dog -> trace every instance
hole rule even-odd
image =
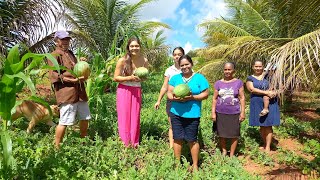
[[[44,106],[40,104],[33,102],[34,101],[25,100],[20,105],[16,107],[16,111],[12,116],[12,120],[15,120],[21,117],[25,117],[26,118],[30,121],[27,129],[27,133],[31,133],[34,126],[40,122],[44,122],[48,125],[52,127],[56,125],[52,120],[53,117],[59,117],[60,111],[59,112],[59,107],[56,105],[52,105],[50,106],[52,113],[52,117],[51,117],[48,109]]]

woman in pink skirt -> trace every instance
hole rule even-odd
[[[130,146],[135,147],[139,145],[140,129],[140,121],[141,99],[141,79],[137,76],[134,75],[135,69],[141,67],[147,67],[148,63],[147,59],[143,56],[140,50],[141,44],[138,38],[134,37],[129,39],[126,47],[127,53],[126,55],[118,60],[114,74],[114,81],[119,82],[117,90],[116,100],[118,120],[118,125],[119,135],[121,140],[127,147]]]

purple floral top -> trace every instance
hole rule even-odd
[[[216,111],[216,112],[224,114],[239,114],[240,112],[240,103],[238,97],[239,93],[239,89],[243,86],[243,82],[241,80],[237,79],[237,80],[230,82],[224,82],[220,80],[219,80],[214,84],[214,88],[219,92],[217,100]]]

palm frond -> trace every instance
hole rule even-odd
[[[274,38],[262,39],[257,37],[254,39],[250,40],[243,42],[245,43],[239,43],[232,47],[226,54],[229,58],[234,59],[238,61],[246,62],[251,64],[255,59],[265,60],[269,59],[273,51],[281,46],[286,43],[292,40],[293,39],[287,38]]]
[[[271,0],[274,9],[278,15],[274,20],[278,22],[278,27],[279,25],[278,31],[282,32],[287,37],[291,37],[295,38],[316,30],[319,26],[320,20],[319,12],[320,13],[320,0],[306,0],[302,1],[298,0]]]
[[[168,27],[168,25],[162,23],[152,22],[141,23],[138,18],[138,11],[146,4],[153,0],[142,0],[134,4],[129,4],[125,1],[121,0],[97,0],[93,1],[89,0],[60,0],[64,3],[68,10],[68,14],[64,20],[68,23],[73,25],[73,26],[77,31],[85,33],[90,42],[90,47],[96,48],[96,51],[100,52],[106,60],[111,54],[116,55],[122,52],[127,41],[132,36],[136,36],[140,37],[147,36],[154,31],[155,28],[162,27]]]
[[[267,37],[271,37],[273,34],[273,30],[270,24],[270,21],[264,18],[261,13],[263,12],[258,12],[258,11],[254,8],[260,8],[260,10],[269,4],[265,3],[255,4],[256,6],[259,5],[262,7],[253,7],[252,5],[245,1],[239,0],[227,0],[228,7],[230,8],[233,13],[233,15],[231,15],[235,18],[231,20],[227,20],[227,21],[244,29],[252,35],[254,36]]]
[[[212,85],[215,81],[216,81],[222,78],[223,72],[223,66],[226,61],[225,59],[216,59],[209,61],[206,65],[202,67],[198,70],[196,71],[204,75]]]
[[[199,28],[206,28],[207,30],[205,34],[205,36],[207,36],[215,32],[223,33],[225,36],[230,37],[246,36],[250,36],[251,34],[245,30],[231,23],[221,19],[215,19],[217,20],[212,20],[204,22],[198,25]]]
[[[56,1],[46,0],[18,0],[14,1],[0,1],[0,20],[1,24],[0,26],[1,48],[0,53],[6,53],[6,48],[9,48],[18,43],[23,43],[30,47],[53,32],[53,31],[57,24],[56,22],[59,17],[55,15],[62,9],[62,5]]]
[[[296,88],[303,83],[304,85],[312,83],[320,82],[320,61],[319,57],[320,43],[320,29],[317,30],[297,38],[285,44],[276,50],[273,54],[270,61],[278,66],[277,70],[275,72],[274,77],[272,84],[274,88],[279,86],[282,90]]]

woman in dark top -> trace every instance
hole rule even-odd
[[[253,75],[249,76],[247,79],[246,85],[247,89],[251,92],[250,103],[250,107],[249,126],[260,126],[260,133],[264,144],[262,148],[269,153],[273,134],[272,126],[278,126],[280,123],[280,113],[279,109],[278,100],[274,91],[269,91],[269,81],[263,75],[263,62],[260,60],[256,60],[253,65]],[[269,108],[269,113],[264,116],[259,116],[259,115],[263,109],[263,96],[266,96],[270,97]]]

